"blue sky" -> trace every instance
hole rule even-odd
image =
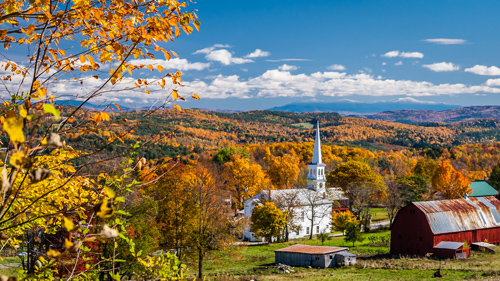
[[[263,109],[292,102],[312,100],[329,101],[348,99],[361,101],[392,100],[400,98],[409,98],[425,102],[439,102],[464,105],[499,105],[500,65],[500,19],[497,14],[500,9],[500,1],[350,1],[201,1],[188,7],[197,9],[202,24],[200,32],[178,39],[172,46],[182,58],[186,58],[190,63],[199,62],[211,64],[202,70],[186,70],[184,79],[197,85],[187,87],[197,92],[203,100],[188,106],[239,109]],[[258,49],[262,57],[244,58]]]
[[[375,1],[313,1],[278,0],[268,1],[214,1],[199,0],[188,5],[189,10],[196,9],[201,23],[200,31],[187,36],[183,35],[173,43],[164,44],[163,47],[174,50],[180,56],[169,61],[159,59],[151,63],[161,65],[170,72],[181,69],[185,86],[179,90],[179,94],[197,93],[201,101],[179,102],[183,107],[243,110],[262,109],[303,101],[332,102],[345,99],[364,102],[402,100],[421,103],[442,103],[462,105],[500,105],[500,16],[500,1],[421,0]],[[146,107],[165,95],[165,91],[151,89],[151,95],[145,95],[143,90],[108,93],[100,99],[132,107]],[[68,95],[72,93],[89,91],[90,84],[72,83],[52,90],[57,95]],[[14,48],[7,54],[10,59],[25,58],[25,54]],[[160,77],[160,73],[145,71],[137,74],[153,79]],[[133,78],[121,82],[133,84]]]

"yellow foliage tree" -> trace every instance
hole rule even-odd
[[[27,173],[21,170],[11,188],[1,190],[6,201],[2,206],[2,214],[0,220],[0,230],[13,239],[9,240],[13,246],[20,242],[15,238],[23,234],[26,229],[42,227],[49,233],[61,227],[65,215],[80,220],[87,219],[87,212],[97,201],[99,195],[102,191],[101,187],[95,185],[94,181],[88,178],[74,175],[76,171],[69,161],[74,158],[79,156],[83,153],[69,149],[56,149],[48,155],[35,157],[32,169],[37,172]],[[10,172],[5,170],[7,174]]]
[[[345,234],[345,231],[350,224],[353,223],[360,224],[354,215],[353,213],[348,210],[344,211],[346,212],[334,212],[332,218],[332,229],[336,231],[339,231]]]
[[[268,171],[267,172],[270,178],[273,185],[276,189],[286,189],[291,187],[291,183],[297,180],[300,170],[299,165],[299,161],[298,157],[288,154],[284,154],[286,155],[276,157],[273,159]]]
[[[262,205],[256,205],[252,213],[251,222],[251,231],[253,231],[257,237],[264,237],[268,242],[272,242],[273,237],[279,239],[283,236],[285,228],[287,223],[286,218],[286,214],[277,208],[273,202],[266,202]]]
[[[245,200],[257,194],[264,189],[267,184],[268,180],[260,165],[256,164],[250,165],[249,160],[238,155],[233,156],[231,161],[225,163],[225,169],[228,174],[228,185],[235,198],[236,204],[238,209],[241,209]]]

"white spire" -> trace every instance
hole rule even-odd
[[[322,164],[321,145],[320,140],[319,121],[317,121],[317,128],[314,147],[313,156],[311,164]]]

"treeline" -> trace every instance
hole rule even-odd
[[[122,112],[109,113],[114,126],[95,127],[94,136],[106,140],[121,132],[121,128],[134,123],[138,128],[121,138],[133,141],[153,142],[157,145],[163,145],[162,149],[172,151],[172,147],[185,146],[187,155],[197,147],[207,150],[213,150],[224,146],[263,143],[302,142],[312,141],[314,134],[314,125],[318,119],[321,125],[322,142],[340,145],[353,145],[368,148],[372,151],[409,148],[446,147],[468,144],[500,141],[500,124],[498,120],[484,119],[447,124],[434,122],[413,125],[348,117],[344,117],[336,113],[308,113],[302,114],[286,112],[254,111],[239,113],[222,113],[185,109],[181,110],[158,110],[144,118],[144,112]],[[90,145],[97,140],[88,134],[82,139],[76,133],[67,134],[68,141],[75,144]],[[148,158],[171,156],[173,153],[150,152]],[[84,122],[88,117],[82,116],[80,121]],[[184,151],[176,151],[181,155],[185,155]]]

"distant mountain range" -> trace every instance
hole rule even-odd
[[[430,110],[405,110],[387,111],[369,115],[358,115],[354,117],[376,120],[380,120],[403,123],[435,122],[443,122],[448,123],[468,120],[489,118],[500,119],[500,106],[472,106],[468,107],[463,107],[447,110],[438,111]]]
[[[337,112],[344,115],[359,115],[372,114],[392,110],[432,110],[439,111],[452,109],[460,107],[459,105],[454,105],[442,103],[423,102],[410,98],[402,98],[389,101],[367,102],[361,102],[349,100],[344,100],[333,102],[322,102],[314,101],[293,103],[282,106],[270,108],[269,110],[276,111],[285,111],[298,113],[315,112]]]

